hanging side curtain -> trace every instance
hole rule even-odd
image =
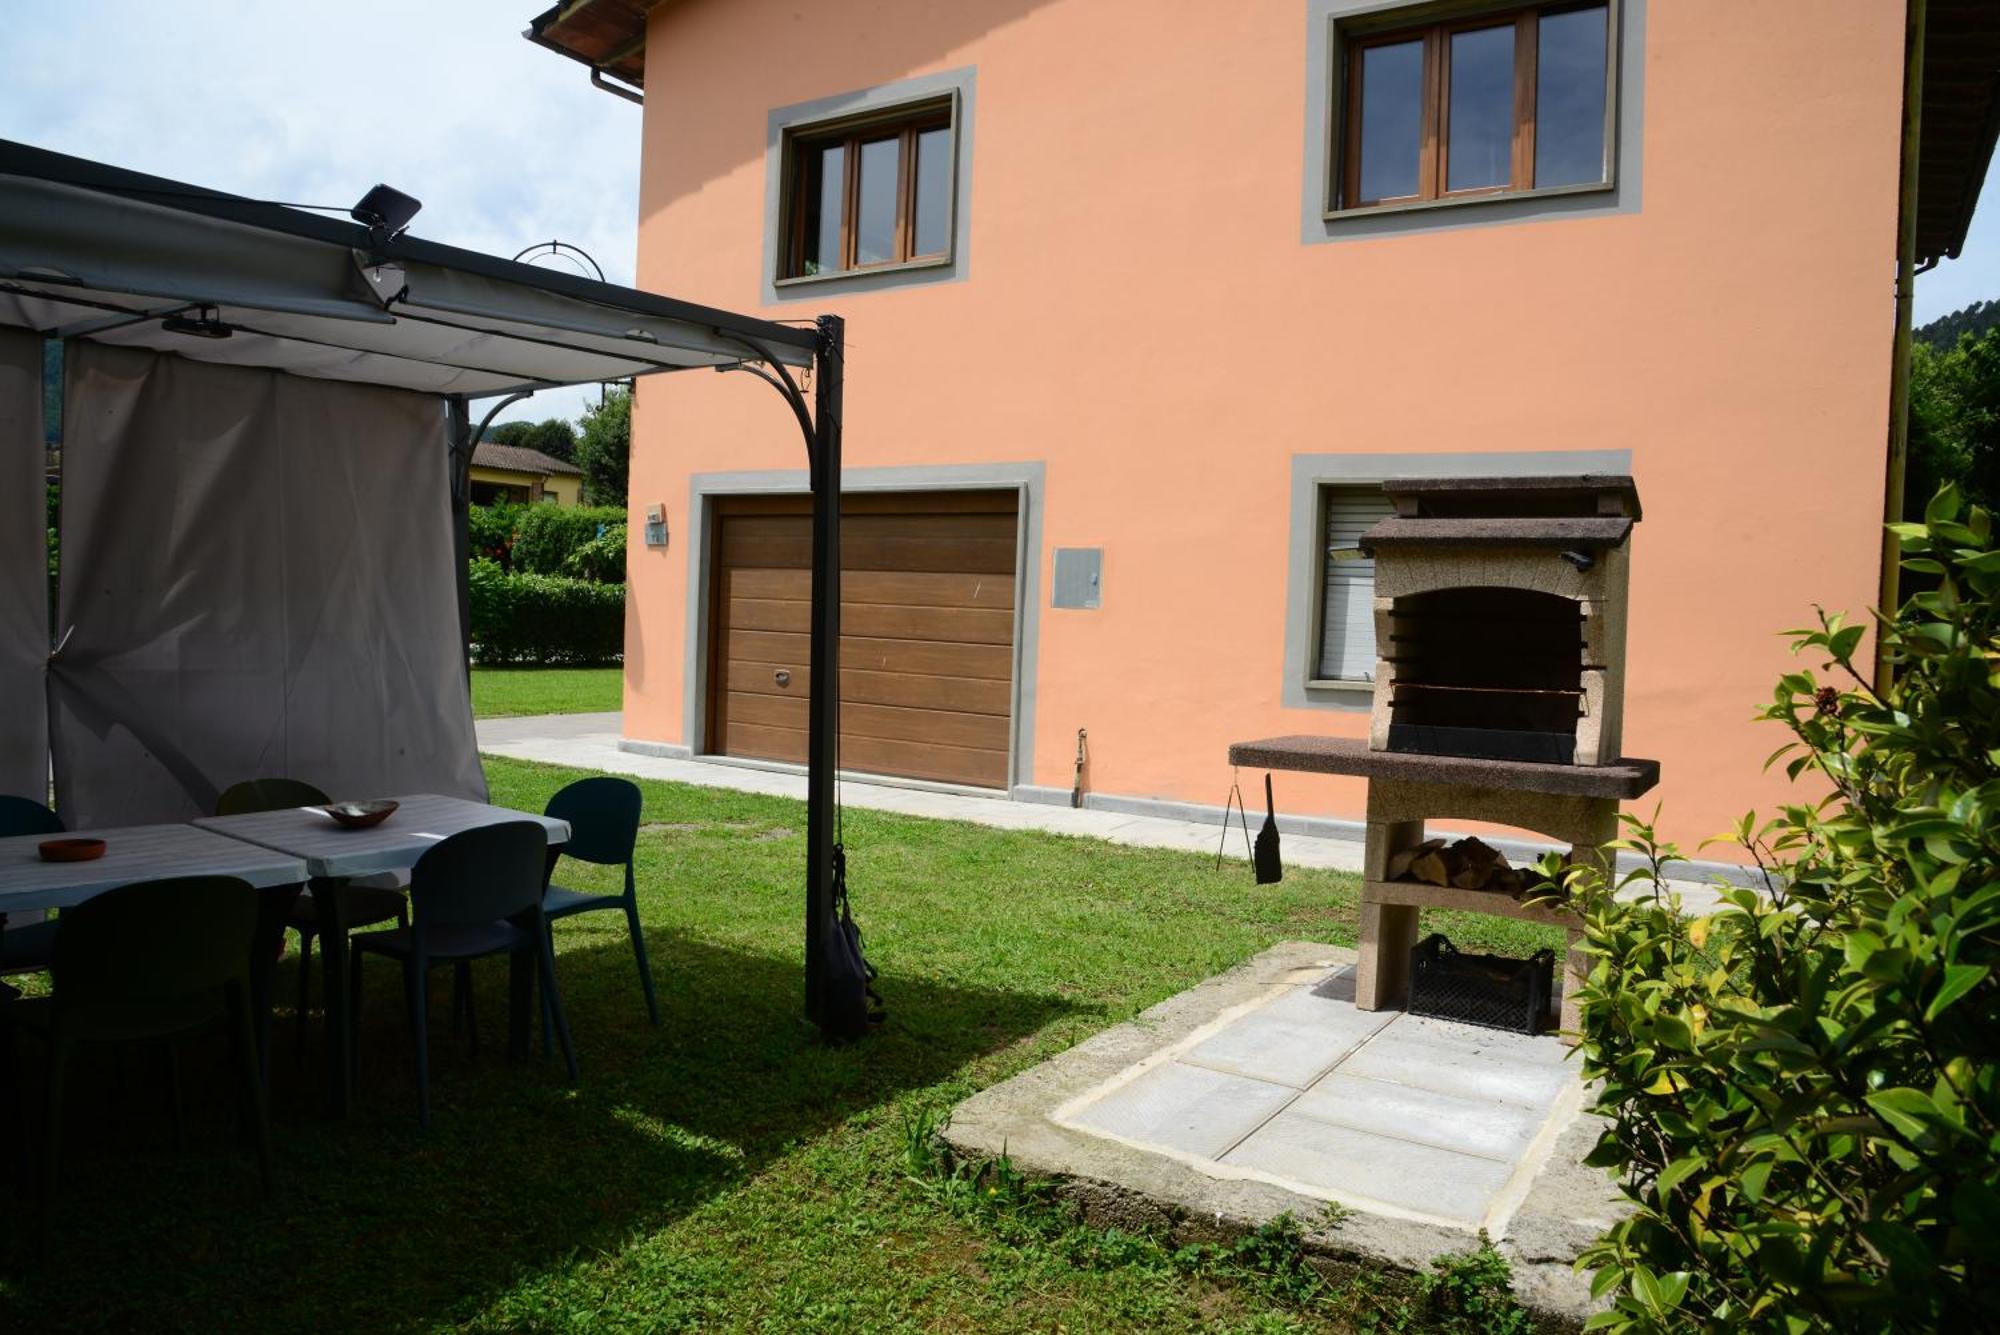
[[[458,633],[443,404],[432,396],[203,363],[131,349],[79,343],[71,347],[65,414],[58,653],[51,666],[52,733],[58,800],[72,828],[188,819],[211,811],[219,791],[245,778],[288,777],[311,783],[339,799],[429,791],[484,799]]]
[[[43,671],[48,650],[46,516],[45,512],[42,366],[43,342],[38,335],[14,329],[0,329],[0,792],[47,801],[49,769]]]

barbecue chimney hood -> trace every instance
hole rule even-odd
[[[1374,556],[1378,663],[1370,743],[1372,750],[1548,764],[1603,766],[1620,758],[1629,540],[1640,513],[1635,484],[1626,476],[1405,480],[1385,484],[1397,513],[1370,528],[1359,541]]]

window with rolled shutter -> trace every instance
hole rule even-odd
[[[1362,533],[1393,513],[1391,502],[1379,484],[1325,487],[1322,498],[1323,532],[1322,560],[1323,578],[1319,652],[1315,675],[1318,680],[1370,681],[1374,679],[1377,659],[1373,612],[1374,565],[1372,559],[1357,559],[1353,551]]]

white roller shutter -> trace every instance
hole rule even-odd
[[[1379,484],[1326,487],[1323,497],[1323,539],[1322,554],[1324,577],[1319,656],[1316,675],[1320,680],[1373,680],[1377,659],[1373,613],[1374,564],[1372,559],[1354,559],[1352,552],[1363,532],[1394,512],[1391,502]],[[1335,552],[1348,551],[1347,559],[1337,559]]]

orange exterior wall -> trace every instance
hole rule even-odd
[[[648,39],[639,285],[731,309],[760,309],[767,114],[774,108],[936,71],[977,67],[968,280],[858,296],[838,286],[761,313],[790,320],[832,311],[848,318],[847,466],[1046,462],[1033,772],[1019,781],[1068,788],[1078,727],[1090,730],[1093,792],[1220,803],[1230,741],[1293,731],[1365,736],[1366,714],[1281,708],[1291,461],[1296,453],[1629,448],[1647,516],[1635,534],[1626,752],[1661,759],[1665,826],[1690,844],[1781,798],[1784,780],[1759,771],[1780,737],[1749,719],[1791,659],[1777,632],[1810,619],[1813,602],[1861,613],[1874,595],[1889,390],[1903,6],[1878,0],[1652,0],[1646,15],[1642,208],[1632,214],[1301,244],[1306,15],[1299,0],[998,0],[966,2],[689,0],[656,11]],[[673,546],[632,549],[625,728],[636,739],[682,741],[690,474],[804,466],[796,425],[771,390],[748,377],[687,374],[643,381],[637,405],[630,499],[668,508]],[[1105,549],[1103,608],[1050,610],[1050,550],[1063,545]],[[1298,813],[1359,817],[1361,782],[1280,775],[1281,806]]]

